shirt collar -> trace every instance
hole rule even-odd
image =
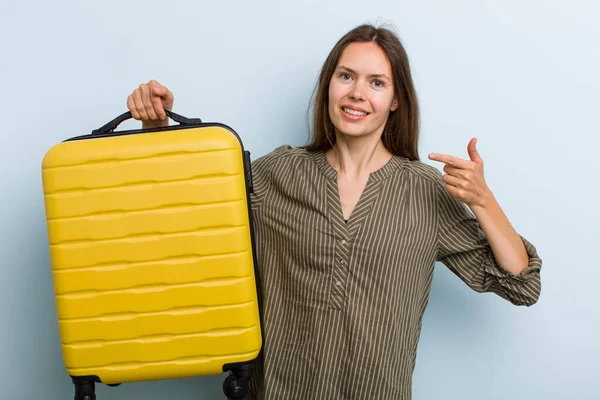
[[[378,181],[386,179],[396,171],[402,168],[404,163],[406,160],[402,157],[393,155],[389,161],[384,166],[370,174],[370,180],[374,181]],[[329,164],[324,151],[312,152],[313,159],[320,171],[327,179],[336,180],[337,176],[337,171]]]

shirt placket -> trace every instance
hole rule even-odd
[[[334,259],[332,267],[329,303],[329,308],[338,309],[345,309],[348,299],[347,292],[348,288],[349,266],[356,236],[361,225],[368,214],[375,201],[378,190],[380,187],[379,179],[369,179],[361,196],[347,224],[344,220],[336,180],[331,178],[327,183],[327,198],[329,213],[329,220],[334,232],[336,240],[334,254]]]
[[[329,219],[333,229],[335,240],[333,259],[333,264],[331,267],[331,279],[329,295],[329,308],[338,309],[342,309],[346,307],[347,301],[348,268],[352,243],[350,234],[348,227],[343,218],[339,202],[339,196],[335,180],[328,182],[328,199]]]
[[[345,308],[347,301],[348,265],[349,265],[351,246],[351,242],[347,234],[345,235],[340,235],[335,246],[335,259],[332,272],[332,282],[330,294],[329,308],[340,309]]]

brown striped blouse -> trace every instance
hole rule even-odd
[[[336,180],[336,171],[329,165],[323,152],[312,153],[300,148],[282,146],[253,162],[254,193],[252,203],[258,262],[261,280],[264,345],[252,382],[252,399],[285,400],[390,399],[411,400],[411,384],[422,319],[428,300],[435,261],[441,261],[471,288],[479,292],[493,292],[516,305],[533,305],[540,295],[540,269],[542,263],[533,245],[523,238],[529,257],[529,266],[516,277],[498,263],[476,219],[467,207],[447,193],[440,172],[432,166],[395,156],[382,168],[372,173],[361,197],[348,222],[344,222]]]

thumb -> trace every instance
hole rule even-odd
[[[160,96],[164,96],[168,94],[168,89],[165,87],[161,85],[155,86],[153,91],[155,95]]]
[[[467,148],[470,159],[474,162],[481,162],[482,160],[476,148],[477,139],[473,138],[469,143]]]
[[[153,94],[159,97],[165,109],[171,110],[173,105],[174,100],[174,96],[172,92],[166,87],[159,84],[153,88]]]

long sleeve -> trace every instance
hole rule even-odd
[[[468,207],[454,198],[446,189],[441,176],[435,186],[437,202],[438,228],[438,249],[437,258],[470,287],[477,292],[492,292],[516,305],[531,306],[538,301],[541,290],[540,273],[542,262],[533,244],[521,236],[528,255],[528,265],[520,274],[515,275],[504,268],[497,260],[487,239],[476,218]]]
[[[252,210],[254,213],[258,212],[262,204],[268,196],[269,190],[273,182],[272,176],[277,162],[282,153],[286,150],[292,148],[288,145],[284,145],[276,148],[271,152],[264,155],[251,162],[251,167],[253,186],[253,192],[250,197],[251,201]]]

